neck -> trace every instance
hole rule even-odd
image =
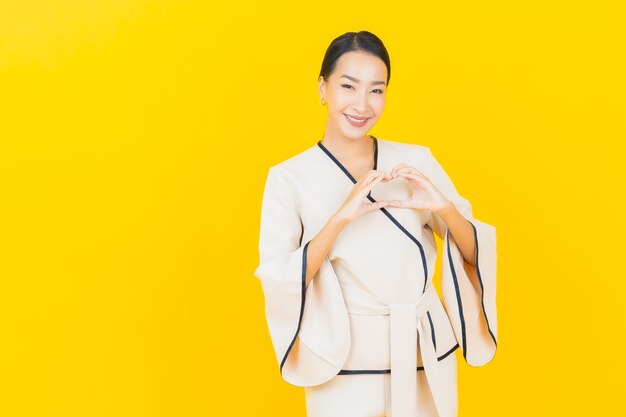
[[[359,138],[358,139],[348,138],[342,135],[334,135],[327,132],[321,142],[328,149],[338,156],[344,156],[348,158],[351,158],[370,155],[373,151],[374,147],[374,140],[370,135],[366,135]]]

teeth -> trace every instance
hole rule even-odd
[[[356,122],[357,123],[361,123],[365,121],[367,119],[356,119],[348,115],[346,115],[348,118]]]

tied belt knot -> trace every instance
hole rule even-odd
[[[440,417],[455,416],[450,399],[445,398],[446,392],[450,390],[443,385],[447,382],[442,377],[436,353],[429,331],[427,312],[440,299],[434,287],[431,283],[415,302],[398,302],[387,305],[369,294],[353,288],[342,288],[348,312],[354,315],[388,315],[390,324],[391,400],[391,416],[396,417],[414,417],[418,416],[417,399],[417,339],[419,338],[420,350],[424,369],[431,392]]]

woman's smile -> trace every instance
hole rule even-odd
[[[348,115],[344,113],[344,115],[346,119],[352,126],[357,127],[362,127],[368,122],[369,118],[358,118]]]

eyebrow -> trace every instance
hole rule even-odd
[[[360,82],[360,80],[354,77],[350,76],[346,74],[342,74],[339,78],[343,77],[347,78],[352,81],[358,83]],[[371,85],[387,84],[385,82],[385,81],[372,81]]]

